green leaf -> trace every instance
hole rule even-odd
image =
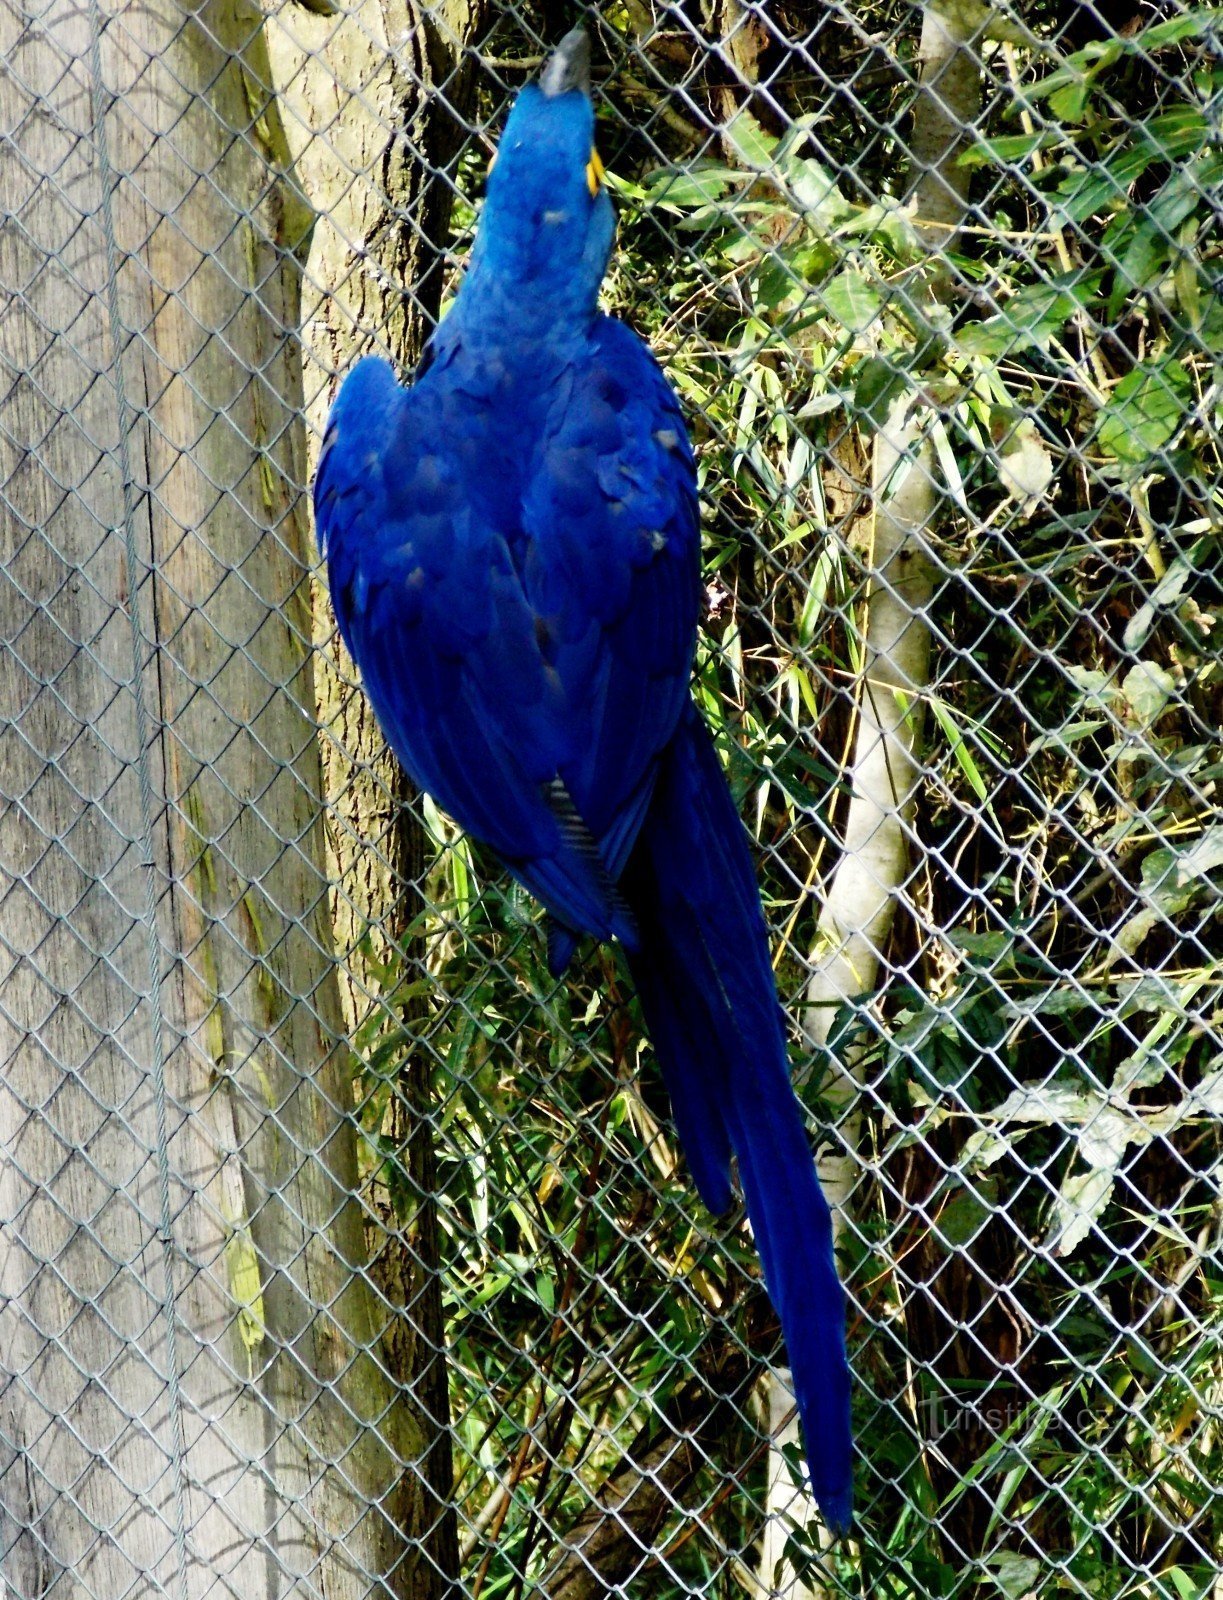
[[[1160,847],[1148,853],[1141,864],[1141,880],[1145,898],[1149,899],[1161,910],[1165,912],[1184,909],[1193,897],[1186,894],[1179,884],[1179,852],[1169,847]]]
[[[1116,1166],[1073,1171],[1063,1181],[1055,1205],[1054,1217],[1050,1227],[1047,1242],[1057,1256],[1066,1256],[1072,1253],[1090,1233],[1094,1222],[1106,1208],[1115,1189]]]
[[[1081,223],[1098,212],[1106,209],[1124,193],[1124,186],[1119,186],[1117,178],[1098,166],[1085,167],[1077,163],[1060,168],[1064,175],[1061,182],[1051,193],[1055,220],[1059,222]]]
[[[828,227],[834,227],[854,214],[859,208],[846,199],[830,172],[819,162],[809,157],[798,158],[792,157],[782,163],[782,175],[788,188],[808,218]]]
[[[883,425],[893,403],[909,382],[908,372],[894,360],[883,357],[870,357],[860,362],[856,369],[853,408],[858,415],[872,427],[879,428]]]
[[[1147,205],[1147,212],[1152,220],[1170,239],[1185,221],[1223,181],[1223,151],[1213,150],[1201,154],[1174,173]]]
[[[781,251],[780,256],[797,278],[810,284],[823,280],[840,259],[840,253],[827,241],[820,239],[805,242]]]
[[[1148,728],[1156,722],[1175,695],[1175,683],[1172,674],[1155,662],[1144,660],[1134,664],[1119,685],[1129,713],[1128,719],[1142,728]]]
[[[967,354],[995,357],[1034,347],[1045,348],[1078,310],[1087,306],[1098,292],[1104,274],[1096,272],[1065,274],[1024,288],[1004,304],[998,315],[982,321],[961,326],[954,335],[958,347]]]
[[[801,286],[785,261],[771,255],[766,257],[751,281],[751,302],[758,313],[773,310],[800,291]]]
[[[1182,854],[1177,861],[1176,874],[1178,883],[1184,884],[1195,878],[1206,879],[1208,875],[1223,866],[1223,825],[1215,825],[1206,829],[1193,846]]]
[[[764,130],[756,119],[748,111],[740,110],[726,128],[726,136],[729,142],[746,167],[759,171],[769,170],[773,165],[778,140]]]
[[[744,182],[742,173],[723,167],[696,168],[689,170],[666,168],[651,174],[645,184],[645,197],[648,202],[685,209],[717,203],[731,187]]]
[[[962,475],[943,422],[937,414],[931,413],[926,429],[926,436],[934,450],[947,491],[960,509],[967,514],[968,510]]]
[[[1137,1112],[1105,1103],[1100,1097],[1090,1096],[1095,1101],[1078,1131],[1078,1153],[1087,1170],[1070,1170],[1064,1179],[1057,1199],[1049,1237],[1057,1255],[1066,1256],[1073,1252],[1091,1231],[1092,1225],[1103,1213],[1112,1197],[1119,1168],[1129,1145],[1149,1143],[1154,1133]]]
[[[1145,289],[1162,277],[1169,263],[1171,246],[1168,236],[1149,216],[1144,216],[1134,227],[1117,265],[1113,288],[1108,301],[1108,311],[1110,322],[1118,318],[1131,294]],[[1105,246],[1111,244],[1106,235]]]
[[[1048,93],[1050,111],[1060,122],[1076,125],[1084,120],[1092,86],[1091,77],[1078,77],[1067,82]]]
[[[1152,146],[1163,160],[1172,161],[1184,158],[1209,142],[1210,130],[1206,118],[1198,106],[1183,104],[1145,120],[1135,131],[1138,137]]]
[[[848,331],[857,334],[867,331],[878,319],[883,303],[879,290],[857,270],[847,267],[820,291],[830,315]]]
[[[863,207],[855,207],[853,217],[839,228],[841,237],[866,236],[873,242],[883,245],[900,260],[909,261],[926,257],[918,238],[911,214],[894,203],[874,203]]]
[[[1132,958],[1155,927],[1188,909],[1197,897],[1197,887],[1180,881],[1178,851],[1161,846],[1144,857],[1141,868],[1142,899],[1147,903],[1117,930],[1113,940],[1119,952]]]
[[[1199,37],[1223,25],[1223,8],[1217,7],[1197,8],[1186,15],[1173,18],[1146,28],[1128,41],[1130,49],[1138,53],[1146,53],[1195,37]]]
[[[1096,77],[1127,54],[1147,55],[1152,52],[1210,32],[1223,20],[1223,8],[1203,8],[1147,28],[1128,38],[1115,35],[1104,41],[1095,41],[1068,57],[1062,67],[1029,91],[1033,98],[1047,98],[1052,112],[1061,122],[1082,122]]]
[[[1205,1075],[1195,1089],[1190,1091],[1188,1099],[1195,1109],[1200,1105],[1208,1115],[1216,1117],[1223,1116],[1223,1067]]]
[[[1061,1083],[1032,1082],[1024,1084],[1010,1094],[1004,1102],[984,1117],[984,1121],[1003,1125],[1013,1122],[1052,1126],[1071,1124],[1079,1125],[1094,1117],[1105,1102],[1100,1094]],[[1046,997],[1040,997],[1033,1010],[1048,1015],[1049,1011]]]
[[[994,962],[1005,956],[1014,944],[1014,936],[1008,932],[997,930],[980,933],[960,928],[951,928],[944,934],[949,943],[966,954],[983,962]]]
[[[1126,45],[1119,37],[1113,36],[1106,40],[1093,42],[1066,58],[1064,65],[1028,92],[1035,99],[1048,99],[1051,113],[1061,122],[1075,124],[1083,121],[1095,78],[1122,56]]]
[[[1007,136],[991,139],[981,139],[958,157],[958,166],[974,169],[988,165],[1007,166],[1021,164],[1037,151],[1061,142],[1063,135],[1057,130],[1047,129],[1038,133]]]
[[[1119,690],[1109,673],[1068,662],[1064,669],[1068,678],[1073,682],[1088,705],[1109,707],[1115,700]]]
[[[1108,178],[1113,187],[1115,197],[1123,195],[1160,156],[1160,152],[1142,139],[1131,143],[1123,140],[1115,147],[1099,170]]]
[[[1097,436],[1101,451],[1125,462],[1142,463],[1162,449],[1178,432],[1192,398],[1192,381],[1182,362],[1176,359],[1160,359],[1137,364],[1119,383],[1101,413]]]
[[[1024,1596],[1036,1590],[1041,1576],[1041,1565],[1036,1559],[1008,1551],[999,1551],[985,1558],[984,1564],[1006,1600],[1023,1600]]]
[[[1202,347],[1213,354],[1223,354],[1223,299],[1210,294],[1206,302],[1204,313],[1196,331],[1196,338]]]
[[[1020,504],[1021,510],[1030,511],[1046,492],[1054,474],[1053,459],[1032,422],[1025,418],[1014,431],[997,457],[999,479],[1007,493]]]
[[[1205,1591],[1202,1585],[1194,1582],[1188,1574],[1178,1566],[1163,1569],[1160,1579],[1170,1579],[1177,1591],[1180,1600],[1200,1600]]]
[[[963,1187],[938,1215],[937,1228],[942,1239],[953,1248],[967,1247],[988,1223],[995,1212],[998,1196],[997,1179],[990,1177],[981,1182],[974,1188]]]
[[[1140,606],[1128,623],[1123,636],[1123,643],[1127,650],[1136,651],[1143,646],[1154,625],[1159,611],[1173,606],[1194,573],[1194,566],[1188,558],[1182,555],[1172,561],[1145,603]]]
[[[1108,725],[1104,718],[1071,721],[1061,728],[1038,736],[1032,740],[1029,746],[1030,751],[1035,752],[1045,749],[1064,750]]]

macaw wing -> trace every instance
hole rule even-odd
[[[646,348],[625,327],[603,320],[587,358],[557,375],[517,497],[509,500],[493,459],[509,428],[479,384],[465,380],[461,355],[406,392],[383,363],[359,363],[338,399],[314,486],[317,512],[340,630],[360,670],[382,729],[412,778],[466,829],[487,843],[566,928],[636,943],[632,920],[615,885],[649,802],[658,761],[686,697],[699,594],[696,510],[691,460],[676,404]]]
[[[564,688],[566,717],[558,772],[598,845],[610,877],[618,879],[636,838],[653,789],[660,754],[671,738],[687,699],[700,603],[699,526],[693,457],[679,405],[649,350],[627,326],[610,318],[597,320],[586,357],[570,374],[550,413],[523,498],[524,592],[538,620],[543,652]]]
[[[556,754],[550,746],[557,690],[544,674],[529,613],[504,540],[481,515],[470,491],[474,458],[451,447],[457,436],[474,449],[472,417],[450,418],[445,412],[459,401],[440,384],[404,391],[386,363],[371,358],[354,367],[334,407],[315,480],[316,517],[340,633],[359,670],[380,726],[410,777],[466,830],[489,845],[553,914],[604,937],[632,937],[632,921],[602,866],[597,847],[556,780]]]

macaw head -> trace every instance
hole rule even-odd
[[[515,101],[490,171],[487,192],[464,290],[497,288],[517,311],[527,311],[531,302],[551,309],[556,318],[593,315],[614,237],[614,210],[603,184],[603,168],[594,145],[595,117],[589,90],[590,43],[584,29],[576,28],[563,39],[538,81],[522,90]]]

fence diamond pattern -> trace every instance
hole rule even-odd
[[[0,1575],[14,1597],[584,1595],[1218,1596],[1223,1054],[1220,351],[1223,12],[1190,4],[645,0],[591,7],[601,148],[621,218],[606,303],[648,337],[683,397],[699,452],[708,585],[697,688],[755,841],[795,1066],[838,1217],[856,1383],[858,1521],[853,1540],[829,1547],[806,1497],[778,1337],[742,1217],[710,1219],[695,1200],[616,954],[589,951],[565,985],[548,978],[533,907],[394,770],[336,638],[308,521],[310,469],[334,387],[359,353],[377,347],[410,370],[464,263],[487,160],[511,96],[574,17],[550,0],[355,0],[354,5],[4,0],[0,7],[0,616],[0,1001],[3,1248]]]

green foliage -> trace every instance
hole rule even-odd
[[[895,977],[873,1007],[846,1012],[836,1045],[863,1051],[864,1170],[843,1255],[855,1316],[862,1539],[831,1558],[799,1527],[788,1552],[796,1567],[883,1596],[1201,1596],[1215,1583],[1223,1367],[1219,1235],[1223,901],[1220,477],[1219,10],[1198,7],[1061,52],[1062,7],[1036,7],[1025,44],[981,43],[991,95],[960,161],[972,178],[973,218],[949,259],[930,257],[904,197],[902,103],[887,107],[833,27],[817,31],[804,58],[861,97],[843,120],[812,110],[796,80],[661,165],[635,143],[609,162],[622,220],[611,302],[649,337],[687,403],[699,446],[710,604],[697,687],[756,839],[783,997],[796,1018],[847,790],[874,434],[897,406],[916,418],[939,475],[937,641],[914,872],[890,951]],[[530,909],[432,812],[441,851],[427,884],[426,971],[392,965],[379,975],[388,1004],[359,1040],[370,1162],[401,1219],[417,1204],[383,1130],[405,1055],[426,1053],[437,1135],[461,1533],[481,1595],[529,1594],[608,1472],[697,1375],[715,1387],[723,1340],[765,1359],[753,1254],[741,1226],[709,1220],[692,1195],[622,977],[609,955],[587,961],[572,984],[551,983]],[[694,1527],[677,1509],[664,1523],[670,1554],[646,1563],[624,1593],[736,1595],[760,1530],[765,1458],[743,1393],[681,1504],[705,1507]],[[865,6],[864,16],[911,30],[911,11]],[[804,1088],[818,1123],[821,1085]]]

